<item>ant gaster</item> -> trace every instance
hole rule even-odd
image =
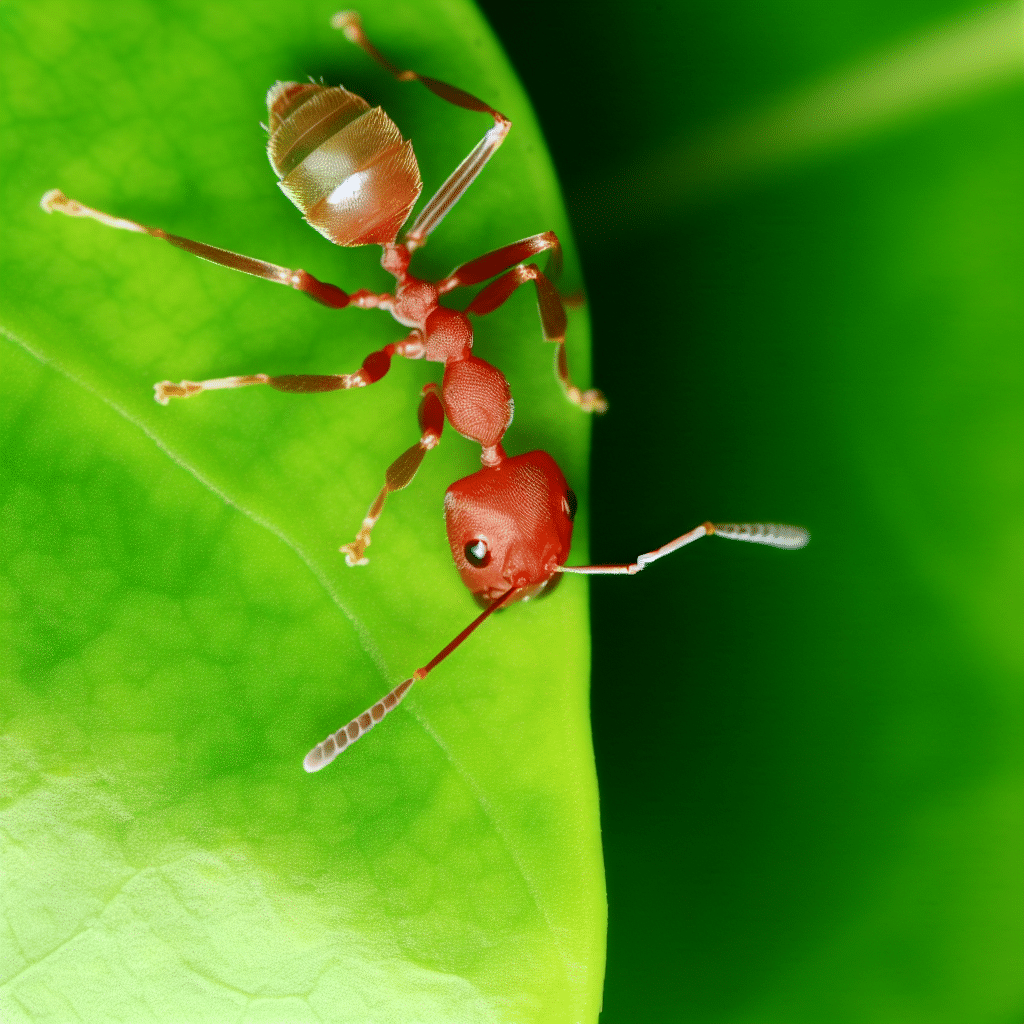
[[[317,231],[339,246],[381,245],[383,266],[396,280],[394,293],[346,292],[311,275],[187,239],[92,209],[53,189],[42,198],[42,208],[157,237],[211,262],[294,288],[330,308],[386,309],[410,333],[367,356],[354,374],[268,376],[261,373],[155,385],[155,399],[162,404],[206,391],[265,384],[284,392],[314,393],[368,386],[385,376],[395,355],[444,363],[443,383],[424,385],[419,413],[420,440],[394,461],[354,540],[340,548],[350,566],[367,564],[365,553],[388,494],[410,485],[426,453],[439,443],[446,417],[456,431],[481,445],[482,469],[450,485],[443,504],[452,557],[463,581],[486,609],[435,657],[362,714],[312,749],[303,761],[307,772],[319,770],[395,708],[412,686],[452,652],[497,608],[540,594],[561,572],[636,574],[649,563],[711,533],[792,550],[806,545],[809,535],[801,528],[771,524],[704,524],[628,564],[567,567],[577,500],[552,456],[540,450],[508,457],[501,442],[514,414],[509,385],[501,370],[472,354],[473,334],[470,318],[492,313],[527,281],[535,285],[544,339],[555,344],[555,373],[567,397],[584,411],[603,413],[608,405],[600,390],[581,391],[571,380],[565,352],[566,312],[554,284],[562,265],[560,240],[548,230],[465,262],[441,281],[424,281],[409,273],[410,258],[462,196],[507,136],[512,123],[500,112],[461,89],[391,64],[367,39],[356,12],[340,12],[331,23],[399,81],[419,81],[438,97],[465,110],[490,114],[494,124],[423,209],[400,243],[397,238],[423,188],[413,149],[386,113],[345,88],[280,81],[268,91],[268,155],[282,190]],[[440,304],[440,297],[456,289],[489,282],[461,313]],[[527,259],[546,251],[549,259],[544,271]]]

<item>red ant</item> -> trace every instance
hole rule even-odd
[[[445,363],[442,385],[425,384],[419,409],[420,441],[393,461],[354,541],[341,547],[350,566],[366,564],[365,551],[388,494],[410,485],[427,451],[438,445],[446,417],[457,432],[481,445],[483,469],[450,485],[444,499],[445,522],[453,558],[462,580],[486,609],[435,657],[362,714],[312,749],[303,762],[307,772],[318,771],[394,709],[412,687],[453,651],[493,612],[512,602],[538,596],[562,573],[633,575],[657,559],[710,534],[791,549],[804,547],[809,535],[802,528],[769,524],[704,524],[628,564],[567,567],[577,500],[554,459],[542,450],[509,457],[500,443],[514,415],[509,383],[499,369],[472,354],[473,332],[469,317],[490,314],[527,281],[535,284],[544,339],[556,345],[555,373],[567,397],[586,412],[604,412],[608,405],[600,390],[581,391],[570,379],[564,343],[567,318],[554,282],[561,268],[561,246],[553,231],[535,235],[475,258],[436,283],[424,281],[409,273],[411,255],[441,222],[503,142],[512,124],[503,114],[461,89],[391,64],[370,43],[355,12],[340,12],[331,23],[399,81],[419,81],[439,97],[463,109],[490,114],[494,124],[423,209],[400,243],[396,239],[423,187],[412,147],[384,111],[341,87],[278,81],[268,92],[268,155],[282,189],[316,230],[339,246],[381,245],[383,268],[396,278],[395,294],[350,293],[307,274],[190,240],[94,210],[52,189],[40,201],[44,211],[94,219],[110,227],[149,234],[212,262],[291,287],[332,308],[384,309],[411,332],[367,356],[358,371],[349,374],[272,376],[257,374],[155,385],[155,399],[162,404],[206,391],[264,384],[285,392],[312,393],[362,387],[382,379],[395,355]],[[490,280],[462,313],[439,304],[440,295]],[[546,272],[523,261],[546,250],[549,254]]]

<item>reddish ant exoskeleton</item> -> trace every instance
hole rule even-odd
[[[382,379],[395,355],[444,363],[443,380],[425,385],[419,410],[420,440],[392,463],[354,541],[341,547],[350,566],[366,564],[365,551],[388,494],[410,485],[427,451],[438,445],[446,417],[457,432],[481,445],[483,469],[450,485],[443,509],[449,542],[459,576],[486,609],[435,657],[362,714],[312,749],[303,761],[307,772],[318,771],[395,708],[412,686],[452,652],[496,609],[541,593],[559,573],[635,574],[657,559],[710,534],[790,549],[804,547],[809,535],[802,528],[770,524],[704,524],[628,564],[567,567],[577,500],[554,459],[542,450],[509,457],[501,444],[514,412],[508,381],[499,369],[472,354],[473,332],[469,317],[490,314],[527,281],[535,284],[544,339],[556,344],[555,373],[568,398],[586,412],[604,412],[608,406],[600,390],[581,391],[570,379],[565,352],[566,312],[554,284],[561,266],[561,246],[553,231],[540,233],[473,259],[437,282],[422,281],[408,272],[411,257],[452,208],[503,142],[512,124],[503,114],[463,90],[391,64],[370,43],[355,12],[340,12],[331,23],[399,81],[419,81],[437,96],[458,107],[491,115],[494,124],[423,209],[400,243],[396,240],[423,187],[412,147],[384,111],[343,88],[279,81],[268,91],[268,155],[283,191],[317,231],[339,246],[381,245],[383,267],[396,279],[395,294],[350,293],[307,274],[190,240],[92,209],[52,189],[40,201],[44,211],[94,219],[108,226],[155,236],[211,262],[291,287],[332,308],[384,309],[410,333],[367,356],[354,374],[268,376],[261,373],[155,385],[155,399],[162,404],[206,391],[265,384],[284,392],[311,393],[363,387]],[[440,297],[455,289],[490,281],[461,313],[440,304]],[[546,272],[526,260],[546,250],[549,254]]]

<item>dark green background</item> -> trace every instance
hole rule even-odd
[[[659,153],[884,52],[954,26],[978,8],[958,2],[604,3],[533,8],[487,1],[483,5],[534,100],[573,216],[593,312],[595,379],[609,394],[612,411],[594,427],[591,550],[596,561],[626,559],[707,518],[797,521],[812,528],[812,546],[795,556],[706,541],[635,578],[592,581],[593,709],[609,896],[609,955],[603,1021],[720,1024],[967,1024],[1019,1021],[1023,1012],[1021,745],[1021,181],[1022,80],[945,99],[926,112],[840,140],[820,153],[679,207],[664,201],[674,186],[652,169]],[[626,187],[599,187],[612,171]]]

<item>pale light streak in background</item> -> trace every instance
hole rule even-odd
[[[976,93],[1024,79],[1024,4],[1016,2],[988,8],[968,19],[961,18],[890,49],[878,53],[787,98],[783,98],[701,137],[643,155],[615,173],[583,183],[573,201],[581,223],[601,234],[621,222],[643,227],[705,201],[731,186],[767,177],[784,168],[844,148],[905,121]]]

